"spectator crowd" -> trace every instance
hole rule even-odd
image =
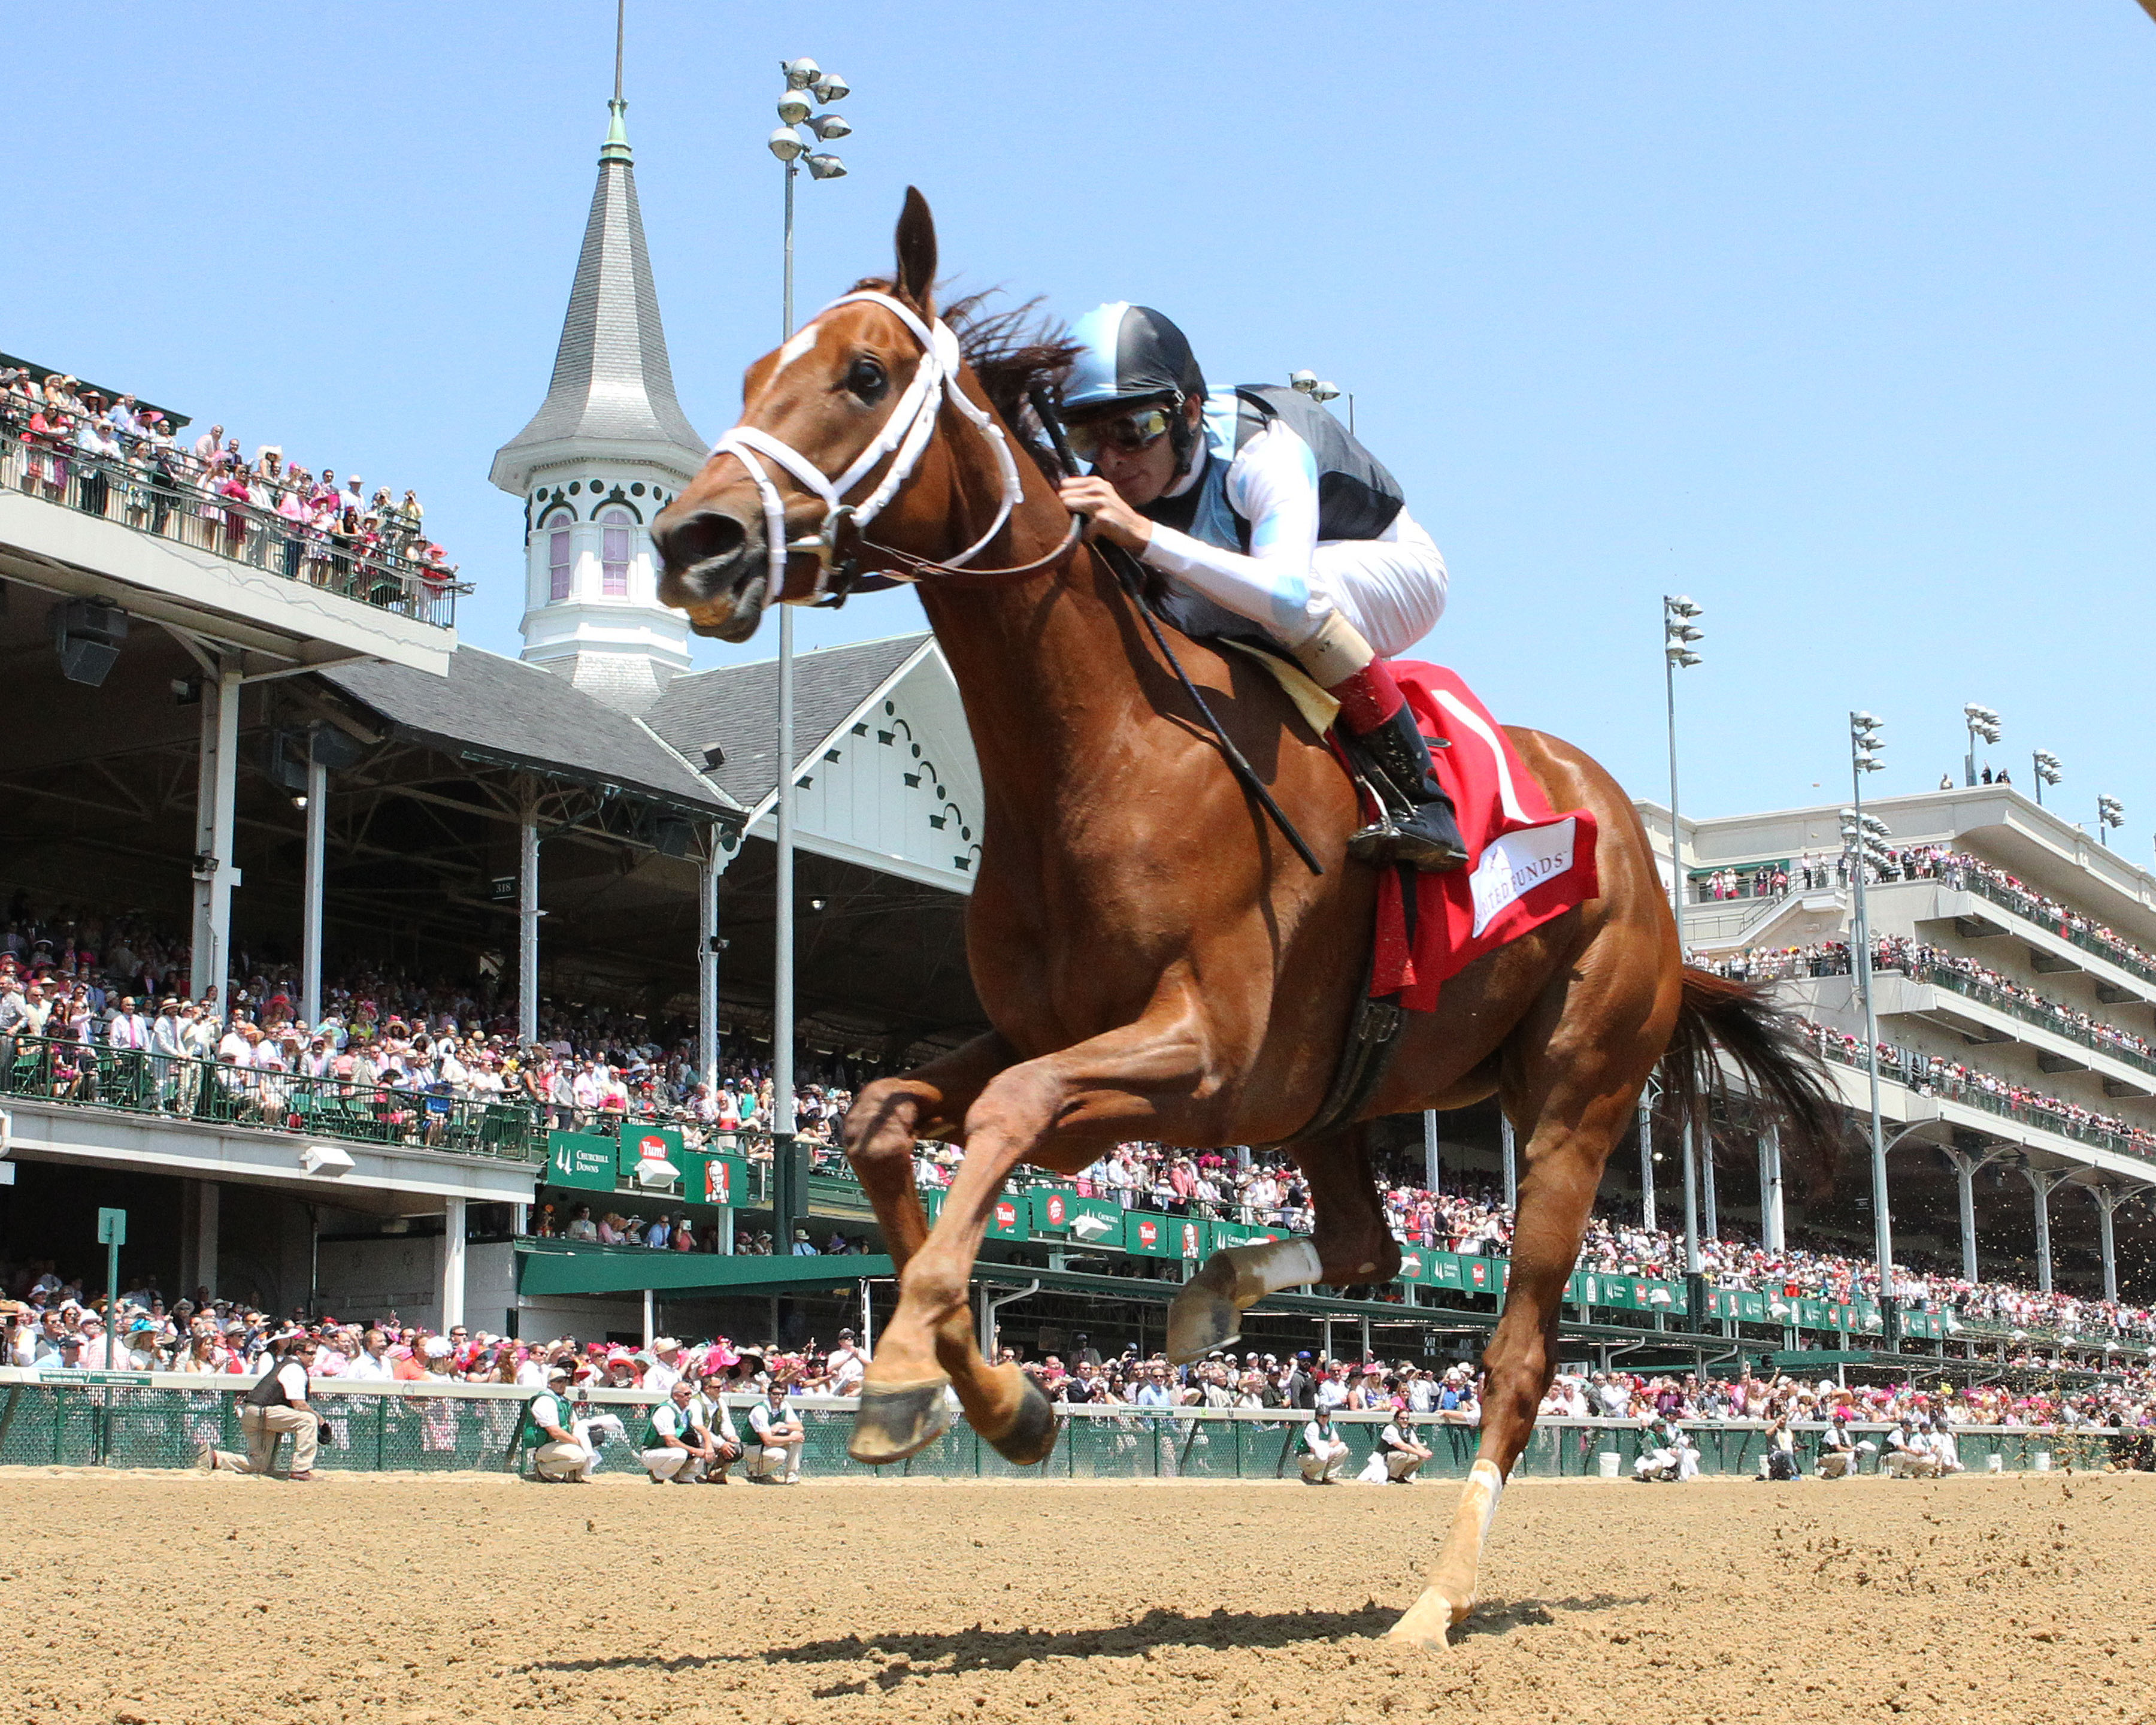
[[[372,603],[424,615],[455,586],[456,568],[425,533],[424,508],[411,489],[397,499],[386,485],[368,493],[360,476],[325,467],[318,473],[286,459],[279,446],[263,444],[249,459],[221,424],[188,439],[161,413],[126,393],[110,398],[69,375],[0,368],[0,480],[25,493],[186,542]]]

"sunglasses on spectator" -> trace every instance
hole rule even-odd
[[[1127,453],[1137,453],[1158,441],[1169,429],[1172,416],[1168,409],[1155,406],[1067,427],[1067,437],[1073,451],[1083,459],[1094,460],[1105,444]]]

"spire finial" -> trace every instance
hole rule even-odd
[[[625,19],[625,0],[617,0],[617,27],[613,95],[609,103],[610,125],[599,158],[602,164],[610,162],[628,162],[632,159],[625,127],[626,102],[623,95],[624,45]]]

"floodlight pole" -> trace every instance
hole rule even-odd
[[[1863,1005],[1866,1031],[1876,1255],[1883,1340],[1898,1350],[1899,1328],[1893,1298],[1892,1240],[1878,1067],[1878,1035],[1873,986],[1872,952],[1865,876],[1868,862],[1862,801],[1865,756],[1859,742],[1867,732],[1859,727],[1859,714],[1851,714],[1854,834],[1851,843],[1856,954],[1856,973]]]
[[[777,715],[778,772],[775,809],[774,963],[773,1045],[773,1115],[772,1122],[774,1206],[793,1189],[788,1175],[795,1129],[795,849],[794,632],[793,607],[780,602]],[[793,336],[794,320],[794,230],[796,160],[783,162],[784,190],[782,344]],[[774,1216],[773,1250],[791,1250],[793,1216]]]

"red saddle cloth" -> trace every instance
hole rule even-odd
[[[1471,863],[1439,875],[1388,868],[1380,881],[1370,993],[1374,997],[1396,995],[1405,1010],[1432,1011],[1443,982],[1483,955],[1597,896],[1596,821],[1585,809],[1558,814],[1496,721],[1456,675],[1442,666],[1398,660],[1389,665],[1426,737],[1450,746],[1431,749],[1438,774],[1453,798]],[[1412,895],[1403,890],[1404,878],[1414,883]]]

